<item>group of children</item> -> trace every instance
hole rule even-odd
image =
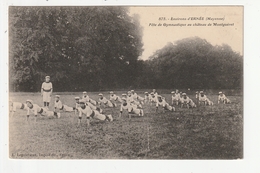
[[[172,93],[172,105],[178,105],[180,104],[182,108],[185,104],[187,107],[188,108],[192,107],[196,107],[196,105],[193,101],[193,100],[188,97],[186,93],[178,92],[178,90],[174,91],[170,92]],[[203,91],[198,92],[197,90],[196,93],[195,97],[198,105],[206,105],[213,106],[214,103],[211,101],[209,99],[204,93]],[[218,97],[218,104],[222,103],[225,104],[231,103],[231,101],[226,97],[224,93],[220,91]]]
[[[87,120],[87,125],[89,125],[90,118],[97,119],[103,121],[113,121],[112,115],[105,115],[101,107],[103,104],[103,107],[114,108],[120,103],[120,108],[119,119],[122,115],[123,111],[127,112],[129,119],[133,115],[144,116],[143,105],[148,104],[151,106],[155,105],[156,111],[157,113],[159,107],[163,107],[163,112],[168,111],[175,111],[174,105],[180,105],[181,108],[185,107],[190,108],[195,108],[196,106],[192,99],[189,98],[186,93],[179,92],[178,90],[172,91],[171,106],[166,100],[163,96],[159,95],[155,89],[150,93],[146,92],[145,93],[144,97],[142,97],[133,90],[127,92],[127,94],[123,93],[121,97],[117,95],[112,91],[111,91],[108,99],[100,92],[98,101],[95,100],[89,97],[86,91],[84,91],[82,97],[75,97],[75,106],[71,107],[62,103],[60,99],[60,95],[55,95],[54,110],[50,112],[49,108],[50,99],[52,92],[52,84],[48,81],[49,77],[47,75],[46,80],[42,86],[42,92],[44,104],[44,107],[34,104],[32,100],[26,100],[25,104],[23,103],[10,101],[11,115],[13,116],[14,112],[16,112],[16,109],[27,109],[27,121],[32,111],[36,121],[38,114],[51,118],[53,117],[60,118],[62,111],[67,112],[73,112],[78,115],[78,125],[81,125],[82,116],[85,115]],[[195,99],[196,97],[198,105],[213,105],[213,102],[209,100],[202,90],[196,93]],[[221,103],[226,104],[231,103],[224,93],[219,92],[218,100],[218,104]]]

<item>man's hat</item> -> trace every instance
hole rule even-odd
[[[145,92],[145,94],[148,94],[148,92]]]
[[[75,100],[79,100],[81,98],[79,97],[75,97]]]
[[[122,96],[126,96],[125,92],[124,94],[123,92]]]
[[[128,91],[128,94],[131,94],[131,91]]]
[[[87,94],[86,90],[85,92],[84,90],[83,94]]]
[[[219,93],[220,94],[222,94],[221,90]]]
[[[170,92],[173,94],[176,92],[174,91]]]
[[[182,93],[183,96],[187,95],[185,94],[187,93]]]
[[[55,95],[56,98],[60,98],[60,95]]]
[[[103,96],[103,94],[101,93],[99,93],[99,96]]]
[[[26,103],[29,102],[32,104],[33,104],[33,101],[28,99],[27,101],[26,99]]]
[[[45,78],[50,78],[50,76],[46,76]]]
[[[110,94],[113,94],[115,92],[111,91],[110,90]]]
[[[134,90],[131,90],[131,92],[134,92]]]

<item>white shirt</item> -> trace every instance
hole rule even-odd
[[[61,101],[61,100],[56,101],[55,99],[54,108],[61,109],[59,110],[63,109],[63,105]]]
[[[187,95],[186,100],[183,96],[180,100],[181,100],[181,103],[186,103],[186,104],[190,102],[190,99]]]
[[[220,94],[218,97],[219,102],[221,100],[222,101],[228,98],[224,95],[226,94],[222,94],[222,97]]]
[[[161,101],[157,100],[156,105],[156,107],[161,106],[166,107],[164,106],[168,103],[163,99]]]
[[[137,96],[137,100],[144,100],[144,98],[138,95]]]
[[[85,108],[78,107],[79,115],[79,117],[82,117],[82,114],[84,114],[88,117],[93,117],[95,113],[94,112],[89,106],[85,106]]]
[[[100,102],[106,104],[107,104],[109,100],[104,97],[101,99],[100,97],[99,100]]]
[[[133,95],[127,95],[127,102],[131,103],[135,102],[134,101]]]
[[[200,94],[199,96],[199,101],[206,101],[207,100],[207,96],[205,95],[202,97]]]
[[[80,104],[76,102],[75,104],[75,108],[78,109],[80,106]]]
[[[176,94],[172,95],[172,100],[179,100],[180,98],[179,92],[178,94]]]
[[[120,97],[119,97],[115,94],[111,94],[110,96],[110,100],[118,101],[121,102],[122,101]]]
[[[82,98],[83,101],[84,99],[84,102],[89,102],[90,99],[88,95],[83,95]]]
[[[133,109],[137,107],[136,106],[128,102],[123,103],[121,105],[120,112],[124,111],[122,110],[127,110],[129,113],[132,112]]]
[[[42,84],[42,88],[44,92],[51,92],[51,91],[53,87],[52,88],[52,83],[50,82],[43,82]]]
[[[92,110],[96,110],[98,108],[89,102],[88,102],[84,104],[87,104],[85,105],[91,108]]]
[[[133,99],[137,99],[138,96],[137,93],[133,93],[135,94],[132,94]]]
[[[154,95],[156,98],[158,95],[158,94],[155,90]]]
[[[29,113],[31,112],[35,115],[37,115],[37,113],[42,113],[43,109],[39,106],[37,104],[33,104],[33,107],[31,108],[27,107],[27,115],[31,114]]]
[[[150,100],[151,96],[150,94],[145,94],[144,99],[146,100]]]
[[[153,95],[153,97],[152,95],[150,100],[153,102],[157,102],[157,96]]]
[[[11,108],[11,110],[15,112],[17,108],[18,109],[27,109],[27,105],[23,103],[17,102],[12,102],[11,105],[12,110]]]

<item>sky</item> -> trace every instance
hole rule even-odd
[[[243,56],[243,6],[224,6],[219,7],[201,6],[186,7],[182,6],[176,7],[171,7],[130,7],[130,15],[136,14],[140,14],[140,23],[143,28],[143,47],[144,51],[140,59],[146,60],[150,56],[157,50],[162,48],[169,42],[174,42],[184,38],[197,36],[210,42],[213,46],[217,45],[228,44],[234,51],[239,53]],[[223,23],[227,24],[231,24],[231,26],[213,26],[213,23],[217,23],[219,24]],[[186,24],[186,26],[164,26],[164,24]],[[189,20],[188,21],[189,17],[203,18],[203,20]],[[208,17],[213,18],[220,18],[223,20],[206,20]],[[199,24],[206,24],[206,26],[193,26],[194,23]],[[186,18],[186,20],[176,20],[179,18]],[[160,22],[163,26],[157,26]],[[160,17],[164,18],[164,20],[159,20]],[[207,26],[210,22],[211,26]],[[191,26],[187,26],[189,24],[193,25]],[[173,17],[175,20],[171,20]]]

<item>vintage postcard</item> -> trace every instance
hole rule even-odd
[[[202,160],[235,160],[244,158],[243,133],[244,126],[243,103],[244,19],[244,6],[47,6],[10,6],[8,14],[9,24],[9,133],[9,159],[107,159],[130,160]]]

